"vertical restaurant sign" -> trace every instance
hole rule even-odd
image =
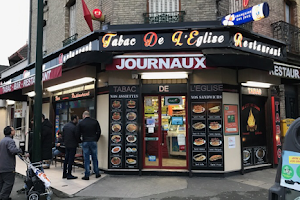
[[[240,133],[239,132],[238,121],[238,106],[236,105],[224,105],[224,129],[225,135],[236,134]]]
[[[267,2],[265,2],[243,10],[233,13],[222,18],[222,23],[224,26],[228,26],[239,25],[247,23],[252,21],[256,21],[260,20],[269,16],[269,6]]]
[[[115,56],[112,64],[106,65],[106,70],[158,70],[181,69],[204,69],[208,68],[206,65],[206,57],[202,54],[172,54],[168,55],[164,54],[149,55],[125,55]]]
[[[246,7],[248,6],[249,2],[249,0],[243,0],[243,6]]]
[[[138,130],[139,130],[138,125],[139,114],[138,110],[139,94],[139,86],[133,85],[114,85],[109,87],[109,98],[110,118],[109,125],[110,129],[109,133],[109,154],[108,158],[109,164],[109,168],[112,169],[118,168],[137,169],[138,167],[138,135],[139,137]]]
[[[272,115],[273,133],[273,141],[274,163],[277,164],[278,164],[280,157],[281,159],[282,153],[282,147],[281,140],[280,135],[281,137],[280,120],[280,99],[277,97],[272,96],[271,98],[272,106]]]

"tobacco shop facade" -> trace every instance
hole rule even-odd
[[[63,83],[90,77],[92,81],[53,92],[49,92],[50,99],[49,108],[50,117],[58,131],[71,113],[79,114],[85,110],[90,110],[93,116],[101,123],[102,135],[98,143],[99,168],[110,173],[129,173],[146,174],[159,172],[176,171],[186,173],[225,173],[244,170],[252,168],[267,167],[275,163],[274,152],[274,136],[273,120],[269,116],[273,116],[272,109],[274,105],[272,87],[280,85],[281,78],[269,75],[269,70],[273,69],[273,60],[282,61],[285,57],[285,48],[284,44],[269,38],[258,36],[239,28],[226,28],[217,26],[203,27],[194,24],[193,29],[179,26],[174,28],[147,25],[147,27],[129,26],[109,26],[108,30],[94,33],[61,51],[52,54],[53,58],[62,61],[62,76],[47,85],[49,87]],[[91,42],[99,44],[81,52],[75,51]],[[73,102],[79,100],[88,101],[77,108]]]

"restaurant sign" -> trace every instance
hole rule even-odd
[[[278,63],[277,65],[275,62],[274,69],[268,72],[270,73],[268,74],[281,77],[285,78],[296,79],[300,79],[300,73],[298,67],[296,68],[285,66]]]
[[[35,75],[33,75],[26,78],[19,80],[7,85],[0,87],[0,94],[2,94],[10,92],[34,85],[35,81]],[[46,81],[60,77],[62,74],[62,65],[61,65],[45,70],[42,74],[42,81]]]
[[[87,90],[78,92],[68,93],[70,94],[57,95],[53,97],[53,101],[62,101],[78,99],[85,98],[92,98],[94,95],[94,91],[93,89],[91,90]]]
[[[159,70],[180,69],[207,69],[206,63],[206,59],[203,54],[174,54],[172,55],[129,55],[115,56],[112,64],[106,65],[106,70]]]
[[[233,35],[231,46],[234,48],[245,51],[253,53],[270,57],[278,58],[282,58],[283,56],[283,52],[282,47],[270,45],[262,42],[255,39],[248,38],[243,35],[243,34],[238,32]]]

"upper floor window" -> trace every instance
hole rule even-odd
[[[284,8],[285,14],[285,22],[292,24],[295,24],[295,14],[294,16],[295,8],[296,8],[294,4],[295,3],[293,3],[290,1],[285,1],[285,10]]]
[[[230,7],[229,12],[232,13],[245,9],[243,7],[243,0],[230,0]]]
[[[71,6],[70,6],[69,11],[70,15],[69,13],[69,36],[71,36],[75,35],[76,31],[76,3],[75,3]]]
[[[159,13],[166,12],[170,12],[179,11],[179,0],[149,0],[149,13],[154,13],[161,12]]]

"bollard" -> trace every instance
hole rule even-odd
[[[287,132],[285,137],[285,141],[283,146],[283,150],[282,157],[279,162],[277,169],[277,175],[276,173],[275,183],[269,190],[269,200],[300,200],[300,141],[300,117],[292,123]]]

